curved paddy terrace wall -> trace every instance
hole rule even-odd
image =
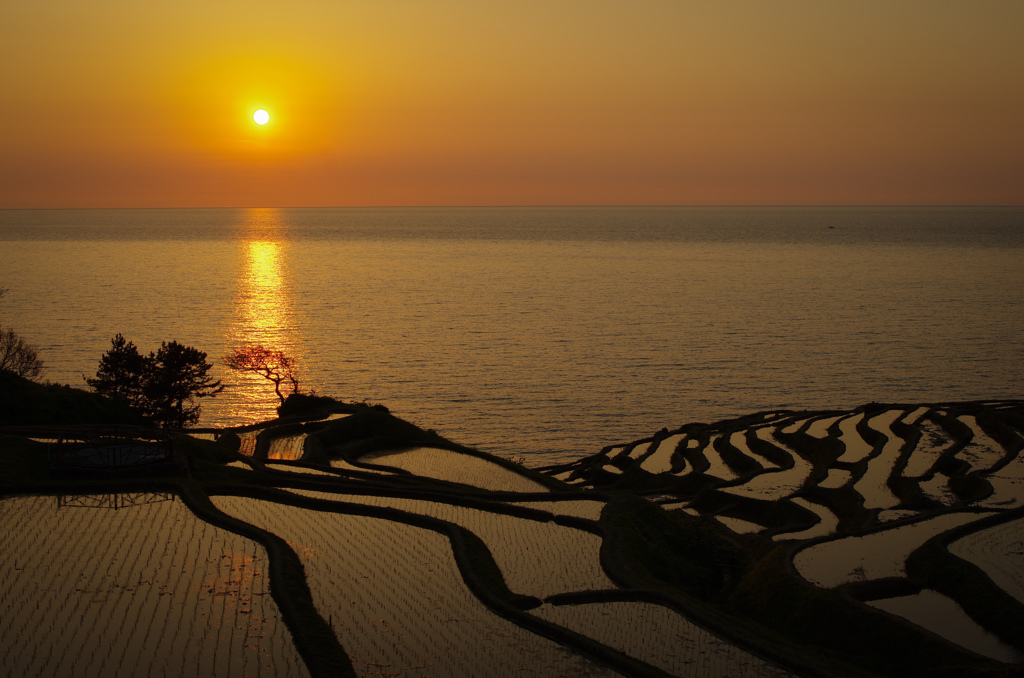
[[[547,492],[549,488],[512,470],[498,466],[491,461],[467,454],[439,448],[417,448],[408,450],[381,452],[363,456],[361,461],[375,465],[401,469],[415,475],[468,485],[496,492]]]
[[[42,536],[31,521],[47,512],[22,496],[0,499],[10,528],[1,545],[17,557],[0,565],[5,591],[0,643],[22,643],[30,652],[4,655],[0,671],[101,675],[113,666],[137,676],[152,673],[125,636],[141,641],[154,662],[172,656],[196,675],[223,675],[404,676],[720,676],[1003,676],[1024,670],[1024,608],[1019,559],[1024,503],[1017,477],[1024,477],[1024,404],[1015,402],[867,406],[848,411],[767,412],[715,423],[693,423],[629,443],[612,445],[578,461],[537,470],[462,447],[389,415],[382,406],[340,405],[347,417],[304,421],[299,413],[263,425],[173,438],[181,464],[150,476],[48,476],[44,444],[0,435],[0,461],[11,471],[0,483],[9,493],[13,477],[24,487],[110,487],[121,500],[93,499],[80,518],[54,522]],[[31,597],[54,595],[72,601],[99,591],[122,607],[68,617],[57,603],[33,609]],[[126,494],[126,487],[172,490],[182,498],[151,505]],[[37,569],[54,562],[49,590],[27,581],[21,553]],[[198,584],[172,596],[148,582],[194,581],[180,570],[197,573]],[[180,595],[191,612],[152,616]],[[81,566],[88,582],[85,593],[68,589]],[[29,664],[66,647],[57,665]],[[222,573],[225,590],[203,577]],[[121,587],[101,587],[110,572]]]
[[[301,556],[317,609],[327,619],[343,641],[358,675],[395,674],[415,676],[458,675],[519,676],[525,671],[542,675],[603,673],[581,657],[492,613],[468,590],[452,557],[452,548],[445,535],[379,518],[319,512],[260,500],[237,497],[213,497],[217,508],[285,538]]]
[[[543,598],[560,593],[615,588],[601,568],[599,552],[602,538],[592,533],[547,521],[527,519],[513,515],[438,502],[397,498],[348,495],[294,489],[299,494],[315,498],[393,508],[434,518],[458,525],[480,537],[489,549],[511,590],[517,593]]]
[[[643,494],[672,511],[713,523],[748,554],[768,556],[745,575],[742,566],[735,570],[744,605],[758,598],[753,582],[770,579],[800,602],[778,603],[778,596],[759,596],[773,605],[751,615],[789,625],[852,659],[853,643],[829,641],[827,632],[798,621],[799,607],[818,597],[822,606],[864,601],[886,613],[881,626],[901,619],[909,634],[916,633],[937,652],[946,652],[939,639],[1001,663],[1024,666],[1024,608],[1021,590],[1021,519],[971,533],[970,523],[988,524],[1000,514],[1024,505],[1024,406],[1018,401],[912,405],[868,405],[846,412],[767,412],[710,424],[690,424],[655,436],[673,444],[670,456],[660,446],[654,456],[638,461],[618,452],[638,443],[613,446],[575,462],[547,467],[542,470],[578,488]],[[899,660],[899,646],[884,648],[884,641],[868,654],[877,656],[873,669],[887,676]],[[871,627],[871,615],[861,607],[852,626]],[[954,533],[959,534],[948,550],[976,568],[960,567],[944,548]],[[1002,613],[984,613],[978,594]],[[941,560],[959,573],[938,576]],[[948,623],[933,623],[939,610]],[[931,669],[924,663],[917,668],[926,675]],[[958,576],[967,584],[951,585]],[[934,568],[921,565],[936,558]]]

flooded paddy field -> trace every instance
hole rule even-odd
[[[549,488],[517,473],[510,471],[482,458],[445,449],[429,448],[418,448],[394,452],[386,452],[364,456],[362,461],[376,465],[401,469],[415,475],[469,485],[489,490],[503,492],[546,492]]]
[[[1024,620],[1024,542],[1022,505],[1024,501],[1024,418],[1020,402],[1014,401],[915,405],[868,405],[846,412],[769,412],[711,424],[692,424],[620,447],[648,445],[657,451],[657,461],[637,460],[607,451],[544,470],[571,485],[588,489],[644,491],[671,511],[710,520],[752,547],[769,537],[807,584],[851,597],[966,650],[1008,666],[1024,662],[1024,628],[1016,619]],[[967,583],[981,576],[984,590],[1001,612],[988,614]],[[1008,520],[990,527],[1002,515]]]
[[[849,411],[767,412],[710,424],[688,424],[559,465],[535,468],[468,449],[391,417],[382,407],[338,403],[333,417],[294,418],[174,439],[173,456],[181,462],[161,475],[59,476],[59,484],[160,484],[165,491],[2,496],[0,675],[446,676],[560,676],[715,677],[969,675],[986,677],[1024,669],[1024,581],[1021,577],[1024,509],[1016,478],[1024,478],[1024,406],[1017,402],[920,405],[869,405]],[[16,444],[25,453],[51,446],[26,438]],[[45,459],[30,476],[45,477]]]
[[[598,669],[583,658],[496,615],[475,598],[461,578],[448,538],[438,533],[377,518],[318,512],[271,502],[235,497],[214,497],[215,506],[283,537],[300,554],[318,611],[329,620],[350,656],[357,675],[450,676],[501,676],[579,674]]]
[[[546,605],[534,611],[536,615],[577,631],[626,653],[639,657],[669,673],[696,678],[716,678],[722,676],[741,678],[785,678],[793,674],[772,665],[713,635],[676,613],[661,606],[640,602],[610,602],[560,606]]]
[[[268,559],[261,545],[201,521],[173,496],[142,493],[128,496],[101,495],[10,497],[0,499],[0,552],[0,675],[9,676],[261,676],[309,676],[268,592]]]
[[[393,508],[435,518],[463,527],[481,538],[487,546],[502,572],[506,582],[514,592],[543,598],[560,593],[616,588],[600,567],[601,538],[597,534],[539,519],[528,519],[513,515],[437,502],[397,498],[345,495],[297,490],[297,493],[322,499]]]

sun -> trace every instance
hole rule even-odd
[[[253,120],[259,125],[265,125],[269,122],[270,118],[269,114],[266,110],[260,109],[255,111],[253,115]]]

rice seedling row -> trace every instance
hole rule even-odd
[[[601,538],[595,534],[549,522],[541,522],[493,512],[438,502],[386,497],[361,496],[302,490],[293,490],[297,494],[314,498],[393,508],[454,523],[474,533],[484,541],[502,572],[509,588],[517,593],[544,598],[558,593],[616,588],[600,567]]]
[[[363,456],[362,461],[375,464],[400,468],[418,476],[458,483],[493,491],[516,492],[549,492],[548,488],[533,480],[508,468],[502,467],[484,459],[470,455],[439,448],[418,448],[397,452],[386,452]]]
[[[524,501],[510,502],[515,504],[560,515],[582,518],[588,520],[596,521],[600,519],[601,512],[604,507],[605,503],[599,500],[564,500],[562,501]]]
[[[0,616],[0,674],[64,676],[149,675],[180,676],[209,675],[308,676],[267,589],[267,558],[261,546],[199,520],[179,501],[173,499],[116,510],[59,506],[55,497],[17,497],[0,500],[0,517],[6,527],[2,540],[5,559],[0,562],[0,598],[5,608]]]
[[[489,611],[467,589],[454,562],[449,541],[441,534],[382,519],[314,511],[262,500],[234,497],[213,497],[217,508],[286,539],[302,558],[316,609],[330,622],[360,675],[444,676],[467,675],[509,676],[570,674],[593,668],[586,660],[565,651],[560,645],[531,633]]]
[[[781,678],[792,674],[760,659],[694,624],[669,608],[645,602],[605,602],[574,605],[544,605],[530,613],[587,636],[659,668],[673,675],[701,678],[717,678],[723,676],[734,678]]]
[[[303,454],[303,447],[307,434],[303,433],[298,435],[275,437],[270,441],[267,456],[269,460],[295,461],[301,458]]]

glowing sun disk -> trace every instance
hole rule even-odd
[[[269,114],[266,110],[260,109],[255,111],[253,115],[253,119],[256,123],[260,125],[264,125],[268,123],[270,118]]]

